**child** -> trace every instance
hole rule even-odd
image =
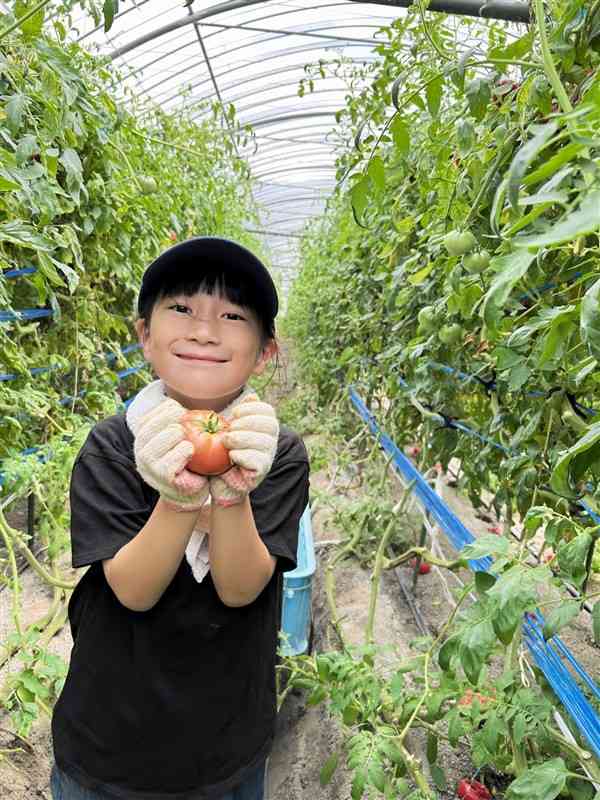
[[[72,556],[73,567],[92,565],[77,584],[69,603],[69,619],[74,643],[67,678],[52,715],[54,762],[51,778],[52,800],[213,800],[262,800],[264,767],[273,740],[276,712],[275,671],[281,574],[295,567],[299,521],[308,501],[308,456],[299,436],[278,423],[274,409],[245,388],[249,376],[261,374],[277,351],[274,326],[278,303],[275,287],[264,265],[242,245],[215,237],[199,237],[180,243],[160,255],[145,271],[139,295],[136,328],[145,355],[158,378],[137,395],[126,412],[95,424],[75,461],[70,488]],[[184,437],[181,416],[190,408],[215,410],[232,422],[225,440],[234,467],[220,476],[207,479],[185,469],[194,448]]]

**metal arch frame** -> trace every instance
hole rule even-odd
[[[232,97],[228,97],[227,102],[235,104],[240,101],[242,101],[248,97],[254,96],[256,93],[256,89],[247,91],[242,94]],[[268,92],[283,88],[290,88],[291,84],[290,80],[282,83],[273,84],[262,88],[262,91],[268,91]],[[328,81],[335,80],[340,81],[336,76],[332,75],[327,77],[324,79],[320,80],[320,85]],[[347,91],[342,86],[339,91]]]
[[[282,200],[276,200],[268,202],[262,203],[266,208],[270,208],[276,205],[280,205],[284,203],[290,204],[290,205],[305,201],[307,199],[303,198],[291,199],[287,198]],[[314,207],[315,203],[315,199],[314,198],[305,204],[309,207]]]
[[[259,121],[252,123],[254,128],[261,127],[268,125],[274,124],[288,120],[299,119],[314,117],[318,117],[335,116],[336,111],[312,111],[314,112],[306,113],[292,114],[280,115],[259,120]]]
[[[430,0],[428,10],[446,13],[457,13],[481,17],[480,11],[488,4],[488,10],[483,17],[506,19],[517,22],[529,22],[529,9],[526,3],[516,0],[505,0],[501,3],[494,3],[487,0]],[[265,2],[269,0],[230,0],[172,22],[112,51],[108,56],[113,60],[148,42],[187,25],[195,21],[199,22],[212,16]],[[372,4],[405,8],[413,4],[412,0],[367,0],[365,1]],[[354,3],[360,0],[349,0]],[[502,16],[496,16],[502,12]]]
[[[288,106],[278,110],[279,114],[272,116],[268,114],[273,112],[267,112],[267,115],[260,116],[240,122],[242,124],[248,124],[254,127],[263,127],[264,125],[275,124],[291,119],[299,119],[324,116],[335,116],[337,109],[326,109],[325,106],[316,108],[314,105],[310,111],[300,112],[296,113],[294,106]]]
[[[298,63],[290,65],[283,69],[279,69],[268,70],[246,78],[245,80],[223,86],[222,91],[226,92],[234,88],[256,81],[263,80],[274,75],[279,75],[293,71],[298,71],[306,65],[306,60]],[[372,63],[376,61],[376,57],[368,56],[364,56],[359,58],[350,57],[349,62],[353,64],[366,63]],[[161,85],[166,79],[161,80],[143,91],[149,92],[154,88]],[[179,91],[163,101],[166,104],[179,97]],[[197,83],[189,85],[192,91],[204,83],[204,78]],[[193,100],[193,102],[198,102],[209,99],[206,95]],[[228,74],[232,71],[237,71],[238,66],[222,74]],[[157,101],[163,93],[153,96]],[[282,58],[286,53],[281,53]],[[269,58],[264,60],[271,60],[271,56]]]
[[[250,170],[254,175],[259,170],[270,165],[275,166],[286,161],[289,163],[290,159],[294,159],[298,164],[303,163],[307,159],[317,159],[321,160],[328,157],[332,158],[333,154],[327,151],[325,152],[297,153],[293,154],[283,153],[279,157],[261,159],[260,162],[250,164]]]
[[[236,116],[241,120],[241,116],[246,112],[252,109],[267,105],[270,103],[276,103],[280,101],[284,101],[290,99],[303,100],[299,98],[297,93],[289,95],[283,95],[270,99],[247,105],[242,107],[236,108]],[[335,93],[341,94],[344,91],[338,87],[329,89],[325,89],[313,92],[311,96],[318,96]]]
[[[304,190],[307,188],[305,184],[286,184],[267,182],[262,183],[266,188],[266,192],[270,193],[274,190],[288,190],[294,194],[297,190]],[[314,191],[315,189],[314,183],[309,188]],[[257,194],[262,194],[261,190],[257,189]],[[321,188],[329,188],[329,184],[326,185]]]
[[[270,170],[261,174],[261,176],[256,175],[257,178],[278,174],[303,171],[305,172],[330,170],[335,172],[336,168],[334,164],[313,164],[309,165],[306,165],[291,167],[275,170]]]
[[[310,32],[274,31],[263,30],[259,32],[278,34],[267,39],[247,42],[235,49],[254,46],[285,36],[301,36],[319,38],[329,42],[338,41],[346,45],[350,43],[376,46],[381,43],[375,39],[360,39],[348,37],[330,36],[325,34],[319,35]],[[176,53],[188,48],[194,41],[190,41],[178,47],[162,53],[151,61],[136,67],[129,73],[129,77],[133,78],[156,64],[162,60],[171,56]],[[360,25],[340,25],[335,27],[332,23],[332,28],[367,27],[376,28],[380,27],[364,23]],[[213,24],[223,30],[234,27],[250,31],[259,29],[251,29],[240,26],[226,26]],[[175,69],[190,59],[186,58],[172,66]],[[199,23],[193,27],[197,28],[201,25],[208,25],[213,23]],[[148,91],[156,85],[160,85],[163,81],[148,88]],[[216,34],[209,34],[205,39],[210,38]],[[226,53],[221,53],[214,57],[219,57]],[[226,51],[227,55],[233,51]],[[327,22],[336,22],[332,20]]]
[[[260,22],[263,20],[270,20],[280,16],[285,16],[301,9],[287,9],[284,11],[280,11],[274,14],[271,14],[255,17],[247,21],[248,23]],[[167,57],[172,53],[184,48],[178,48],[178,49],[161,54],[158,58],[151,61],[144,65],[139,69],[144,69],[153,65],[163,58]],[[335,8],[348,5],[345,3],[329,3],[322,6],[318,6],[312,7],[307,10],[313,10],[316,8]],[[207,40],[219,35],[222,31],[218,31],[205,37]],[[385,19],[383,16],[381,19]],[[213,24],[218,25],[218,23]]]
[[[315,195],[322,191],[328,191],[331,187],[331,180],[319,186],[303,184],[284,184],[271,181],[258,181],[258,178],[255,182],[267,187],[264,191],[257,189],[257,194],[264,198],[277,195],[279,197],[287,196],[296,197],[299,191],[309,192]]]
[[[277,58],[282,58],[299,53],[327,50],[323,45],[310,44],[271,52],[266,58],[262,59],[263,62],[270,61]],[[249,63],[243,62],[221,72],[216,76],[220,78],[243,69],[247,69]],[[194,90],[211,80],[204,77],[195,84],[189,84],[190,89]],[[374,56],[365,55],[364,59],[356,58],[351,59],[352,63],[358,62],[362,60],[366,60],[370,63],[376,60]],[[170,79],[166,78],[161,81],[143,90],[147,93],[157,86],[158,86]],[[197,61],[189,65],[182,72],[188,71],[204,63]],[[179,92],[176,92],[162,102],[167,103],[179,96]],[[361,47],[367,47],[364,45],[357,45],[351,43],[347,45],[348,48]],[[159,93],[152,98],[158,98],[164,93]],[[200,99],[209,99],[204,97]]]
[[[223,2],[183,18],[176,20],[143,35],[123,46],[116,48],[108,55],[111,60],[118,58],[150,41],[154,40],[195,22],[200,23],[204,20],[217,15],[260,4],[269,0],[230,0],[227,2]],[[257,19],[272,18],[289,13],[289,11],[270,15]],[[385,2],[380,5],[387,5]],[[482,5],[485,0],[481,0]],[[479,0],[470,0],[474,2]]]
[[[332,155],[332,152],[330,148],[322,151],[307,150],[297,149],[295,147],[293,151],[285,150],[278,151],[282,154],[270,156],[266,155],[249,163],[252,170],[259,168],[264,163],[275,163],[281,160],[293,158],[312,157],[319,155],[328,156]]]

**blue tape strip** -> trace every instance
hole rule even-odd
[[[52,316],[54,315],[54,311],[51,309],[20,309],[22,310],[8,311],[0,311],[0,322],[20,321]]]
[[[523,630],[524,638],[536,662],[559,698],[596,754],[600,757],[600,718],[552,647],[557,647],[594,694],[600,700],[600,691],[590,676],[576,660],[557,635],[545,643],[541,634],[544,619],[539,613],[534,617],[537,627],[532,620],[533,615],[526,615]],[[353,388],[349,388],[350,397],[361,417],[365,420],[385,451],[393,457],[394,465],[407,481],[414,482],[413,491],[458,550],[476,539],[424,480],[412,463],[399,449],[389,437],[382,432],[375,419]],[[473,570],[488,570],[493,562],[489,557],[484,559],[470,560],[469,564]]]
[[[26,267],[22,268],[18,268],[5,271],[7,272],[2,272],[2,276],[5,278],[14,278],[29,274],[35,273],[37,271],[37,267]]]

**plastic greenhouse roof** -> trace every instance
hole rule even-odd
[[[319,213],[335,182],[335,111],[344,106],[346,90],[342,78],[330,77],[315,82],[315,91],[300,98],[297,93],[300,79],[305,76],[304,64],[341,57],[364,63],[374,60],[378,30],[405,12],[401,9],[346,0],[311,4],[297,0],[241,0],[217,3],[198,0],[125,0],[108,34],[85,14],[73,15],[73,28],[79,41],[90,50],[112,55],[133,94],[150,98],[171,112],[197,101],[221,99],[225,106],[233,102],[240,122],[252,124],[255,134],[254,144],[239,153],[247,159],[256,180],[254,196],[260,208],[262,233],[272,268],[286,271],[295,268],[299,233],[308,217]],[[187,19],[200,13],[202,18],[194,23]],[[180,21],[182,25],[171,30],[161,31]]]

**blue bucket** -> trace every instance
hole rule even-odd
[[[296,569],[283,574],[282,622],[281,626],[283,637],[280,647],[281,654],[287,656],[302,654],[307,651],[309,644],[312,616],[312,582],[316,567],[311,521],[310,507],[307,506],[300,521]]]

